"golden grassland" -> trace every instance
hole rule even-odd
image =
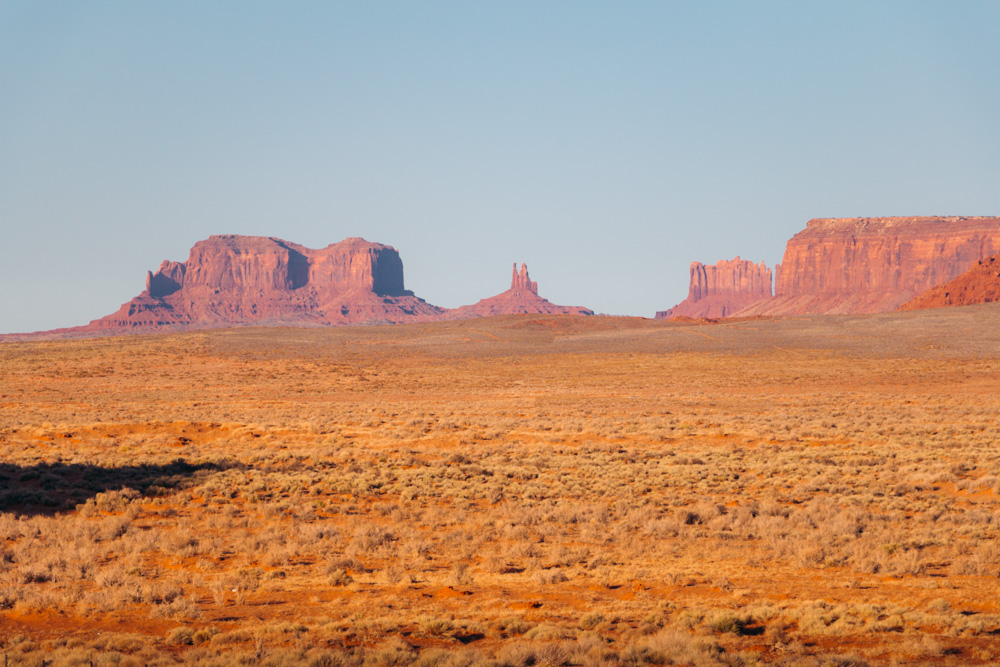
[[[685,325],[632,319],[522,316],[426,325],[337,329],[241,329],[98,339],[0,343],[0,652],[7,665],[342,665],[346,666],[735,665],[995,664],[1000,654],[1000,307],[985,306],[868,317],[816,317]]]

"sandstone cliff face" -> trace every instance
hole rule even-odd
[[[986,257],[1000,252],[1000,217],[901,217],[882,218],[817,219],[809,221],[806,228],[788,241],[782,262],[776,269],[775,296],[740,311],[740,315],[787,315],[809,313],[874,313],[894,310],[917,295],[962,273]]]
[[[510,291],[527,291],[537,295],[538,291],[537,282],[531,281],[526,266],[523,262],[519,273],[518,271],[516,261],[513,265],[512,279]]]
[[[404,287],[402,262],[397,252],[390,247],[370,243],[360,238],[349,238],[342,242],[328,247],[321,251],[312,251],[309,264],[308,283],[316,285],[330,285],[341,291],[359,290],[368,291],[381,296],[413,296]]]
[[[404,289],[402,263],[395,248],[354,238],[316,250],[271,237],[219,235],[194,244],[188,260],[182,263],[165,261],[156,272],[147,274],[146,290],[113,314],[92,322],[86,329],[105,331],[258,324],[306,324],[321,325],[437,320],[445,310],[428,304]]]
[[[901,306],[899,310],[909,310],[990,303],[1000,301],[1000,256],[993,256],[979,261],[973,268],[955,278],[929,290]]]
[[[724,260],[712,265],[705,265],[699,262],[691,262],[688,298],[669,310],[656,312],[656,319],[669,319],[677,317],[702,318],[722,318],[730,316],[754,303],[772,297],[772,273],[763,262],[756,264],[738,257],[732,260]]]
[[[482,300],[475,304],[455,309],[448,314],[449,319],[458,319],[472,317],[484,317],[507,314],[562,314],[593,315],[593,310],[581,307],[556,305],[539,296],[537,282],[531,281],[525,264],[522,263],[519,272],[515,262],[510,289],[493,297]]]

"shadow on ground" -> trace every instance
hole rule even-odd
[[[133,489],[144,495],[158,495],[164,491],[188,486],[194,479],[234,467],[234,463],[206,463],[192,464],[180,458],[168,464],[104,467],[86,464],[46,463],[24,466],[0,462],[0,511],[24,515],[51,514],[73,509],[99,493],[126,488]]]

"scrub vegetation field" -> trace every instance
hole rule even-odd
[[[252,328],[98,339],[0,343],[0,659],[7,665],[145,665],[530,666],[998,664],[1000,653],[1000,306],[982,306],[864,317],[814,317],[684,325],[635,319],[520,316],[424,325],[321,329]]]

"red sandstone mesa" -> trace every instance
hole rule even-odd
[[[968,271],[951,280],[932,288],[900,307],[900,310],[910,310],[1000,302],[1000,256],[992,256],[980,261]]]
[[[452,311],[450,317],[459,318],[508,314],[562,314],[593,315],[593,310],[581,307],[556,305],[539,296],[537,282],[531,281],[525,264],[522,263],[519,273],[515,262],[510,289],[498,295],[482,300],[475,304],[461,307]]]
[[[669,319],[677,317],[704,318],[722,318],[730,316],[752,304],[772,296],[772,272],[763,262],[755,264],[738,256],[732,260],[724,260],[712,265],[705,265],[699,262],[691,262],[688,298],[669,310],[656,312],[656,319]]]
[[[256,325],[318,326],[418,322],[520,313],[593,315],[588,308],[557,306],[537,295],[538,285],[530,279],[523,263],[519,273],[515,267],[510,290],[476,304],[451,310],[431,305],[404,288],[402,261],[394,248],[353,237],[321,249],[312,249],[272,237],[216,235],[195,244],[185,262],[164,261],[156,271],[147,273],[145,290],[114,313],[83,326],[37,334],[69,336]]]
[[[789,315],[809,313],[871,313],[892,311],[918,295],[965,272],[986,257],[1000,253],[1000,217],[895,217],[876,218],[817,219],[809,221],[806,228],[788,241],[782,263],[775,268],[775,296],[744,308],[738,315]]]
[[[194,244],[187,262],[163,262],[157,271],[147,274],[146,290],[115,312],[80,329],[102,331],[147,330],[251,324],[327,325],[435,320],[445,311],[418,298],[404,288],[402,261],[394,248],[353,237],[317,250],[271,237],[219,235]]]

